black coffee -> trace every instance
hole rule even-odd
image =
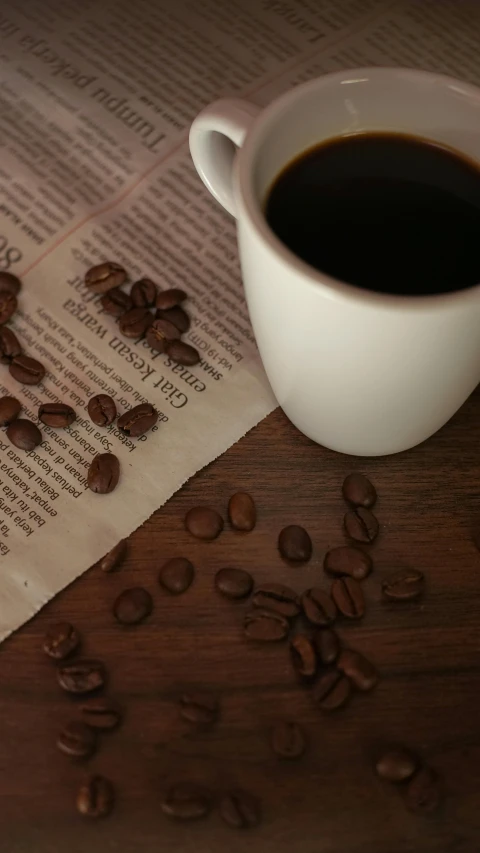
[[[480,282],[480,169],[451,150],[427,141],[396,133],[363,133],[332,139],[306,152],[287,166],[274,182],[266,201],[266,218],[273,231],[291,251],[315,268],[345,282],[373,291],[405,295],[424,295],[465,289]]]

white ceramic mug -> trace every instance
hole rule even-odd
[[[270,230],[262,209],[270,186],[283,167],[305,150],[327,138],[369,130],[402,131],[443,143],[480,163],[480,89],[441,75],[405,69],[367,68],[333,73],[290,90],[264,110],[242,100],[219,100],[202,111],[191,127],[190,144],[193,161],[204,183],[223,206],[237,218],[240,258],[248,305],[259,350],[274,393],[289,418],[303,432],[318,443],[347,454],[384,456],[415,446],[438,430],[459,408],[480,381],[480,286],[445,294],[420,297],[404,297],[362,290],[327,276],[300,260]]]

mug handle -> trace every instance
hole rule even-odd
[[[199,175],[211,193],[229,213],[236,217],[236,205],[233,189],[233,164],[237,148],[241,147],[248,131],[256,117],[262,112],[260,108],[242,99],[221,99],[214,102],[199,113],[190,129],[189,142],[192,159]]]

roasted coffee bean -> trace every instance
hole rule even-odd
[[[193,347],[180,340],[174,340],[165,342],[165,352],[170,359],[176,363],[185,366],[193,366],[200,361],[200,355],[197,350]]]
[[[370,481],[362,474],[356,473],[352,473],[345,478],[342,489],[345,500],[353,506],[360,506],[370,508],[375,504],[377,497],[376,490]]]
[[[6,431],[7,437],[13,445],[20,449],[29,452],[42,443],[42,435],[39,429],[34,423],[29,420],[21,418],[18,418],[10,423]]]
[[[246,597],[251,593],[253,586],[253,577],[246,571],[241,569],[231,568],[222,568],[215,574],[215,586],[218,592],[228,599],[242,599]]]
[[[306,746],[306,741],[304,732],[301,726],[295,722],[283,721],[276,724],[272,730],[271,739],[272,748],[275,754],[281,758],[292,759],[298,758],[305,752]]]
[[[131,299],[135,307],[150,307],[155,304],[157,295],[157,288],[155,284],[151,279],[145,277],[133,283],[131,290]]]
[[[336,667],[346,675],[358,690],[365,692],[370,691],[378,683],[378,674],[373,664],[358,652],[348,649],[344,649],[340,654],[336,662]]]
[[[256,522],[256,508],[252,497],[247,493],[240,492],[235,494],[230,498],[228,506],[228,515],[231,525],[235,530],[249,532],[254,529]]]
[[[76,419],[76,413],[72,407],[63,403],[45,403],[39,406],[38,415],[39,420],[44,424],[54,428],[65,428],[71,425]]]
[[[372,561],[368,554],[353,546],[339,546],[327,552],[324,559],[324,567],[325,571],[331,574],[340,576],[347,575],[359,581],[363,579],[369,575],[373,566]]]
[[[306,562],[311,559],[312,551],[312,545],[310,537],[306,530],[300,526],[295,525],[291,525],[284,528],[279,534],[278,545],[281,556],[288,561],[297,562]]]
[[[161,803],[161,808],[164,814],[171,818],[179,820],[195,820],[206,816],[211,811],[211,799],[205,790],[193,783],[184,782],[173,786],[168,790]]]
[[[95,819],[107,816],[112,810],[114,803],[114,790],[111,782],[106,778],[99,775],[95,775],[90,777],[80,788],[77,795],[76,802],[77,810],[82,816]]]
[[[365,605],[363,593],[360,585],[357,581],[350,577],[343,577],[334,581],[331,588],[331,596],[335,603],[339,612],[344,616],[351,619],[357,619],[363,617],[365,610]]]
[[[156,315],[156,319],[164,319],[171,323],[178,329],[181,334],[185,334],[189,330],[191,323],[189,316],[180,306],[177,306],[167,310],[157,309]]]
[[[159,574],[159,581],[162,587],[168,592],[173,595],[178,595],[184,593],[192,584],[194,577],[194,568],[191,562],[185,558],[179,557],[168,560],[162,567]]]
[[[57,671],[57,676],[59,684],[65,691],[76,694],[82,694],[91,692],[103,686],[106,678],[104,664],[98,660],[84,659],[78,659],[70,663],[65,663],[60,666]]]
[[[0,291],[7,291],[17,296],[20,291],[21,287],[21,282],[19,278],[13,274],[8,272],[2,271],[0,274]]]
[[[344,705],[349,700],[351,689],[349,680],[345,675],[335,668],[331,668],[326,670],[320,677],[315,684],[313,690],[313,699],[323,711],[332,711]]]
[[[92,755],[95,750],[96,744],[96,737],[92,729],[83,722],[79,721],[72,721],[64,727],[57,739],[57,745],[60,750],[71,757],[77,759],[86,758]]]
[[[0,397],[0,427],[7,426],[13,422],[17,418],[21,411],[21,404],[16,398],[9,396]]]
[[[50,626],[44,638],[43,648],[46,654],[55,659],[61,660],[67,657],[78,648],[80,641],[80,636],[77,630],[69,622],[59,622]]]
[[[108,261],[94,266],[88,270],[85,276],[85,286],[92,292],[96,294],[102,294],[113,289],[121,286],[126,280],[127,274],[124,268],[115,262]]]
[[[245,615],[245,634],[249,639],[264,642],[273,642],[282,640],[287,637],[289,630],[289,624],[287,619],[279,613],[268,610],[255,609]]]
[[[377,537],[379,529],[378,521],[374,515],[369,509],[362,507],[358,507],[346,513],[344,517],[344,527],[347,536],[356,541],[368,544],[373,542]]]
[[[153,602],[150,593],[142,587],[134,587],[124,590],[116,599],[113,606],[113,613],[118,622],[124,625],[133,625],[141,622],[151,614],[153,607]]]
[[[292,618],[298,615],[300,611],[300,602],[299,597],[295,591],[288,587],[277,583],[270,583],[262,585],[255,590],[252,601],[253,605],[260,608],[271,610],[288,618]]]
[[[100,494],[106,494],[112,492],[118,483],[120,472],[120,467],[118,458],[114,454],[108,453],[103,453],[96,456],[90,464],[87,475],[87,481],[89,489],[93,492]]]
[[[167,320],[166,320],[160,318],[155,320],[150,326],[146,335],[147,344],[154,350],[160,352],[165,352],[167,343],[180,338],[180,333],[176,326]]]
[[[121,332],[125,337],[132,338],[143,338],[152,325],[154,319],[152,314],[147,308],[133,308],[126,312],[119,318],[118,323]]]
[[[199,725],[211,725],[217,720],[219,712],[219,704],[217,698],[201,693],[194,692],[183,694],[180,699],[180,714],[183,719],[191,723]]]
[[[441,797],[441,786],[439,776],[432,768],[424,767],[417,771],[408,783],[405,794],[405,801],[408,809],[413,812],[418,813],[430,813],[436,810],[440,803]]]
[[[417,598],[424,592],[424,575],[420,571],[413,569],[405,569],[397,572],[389,576],[389,578],[382,583],[382,589],[384,596],[390,599],[399,600],[409,600]]]
[[[92,729],[104,731],[112,730],[120,724],[122,718],[120,710],[116,704],[109,699],[104,697],[96,697],[88,700],[80,706],[80,711],[83,722]]]
[[[21,345],[15,333],[7,326],[0,326],[0,363],[5,364],[9,364],[12,360],[14,358],[20,355],[22,351]]]
[[[290,648],[293,666],[297,675],[303,680],[307,681],[312,679],[315,676],[317,667],[317,657],[315,649],[311,639],[304,634],[297,634],[290,642]]]
[[[117,411],[115,402],[109,395],[103,394],[98,394],[89,399],[88,406],[88,414],[93,423],[101,427],[109,426],[115,419],[117,415]]]
[[[122,540],[113,548],[97,563],[97,567],[102,571],[108,573],[115,571],[120,567],[126,555],[128,547],[127,544],[127,540]]]
[[[12,377],[21,384],[28,385],[36,385],[41,382],[45,375],[45,368],[40,362],[24,354],[20,354],[12,359],[9,365],[9,371]]]
[[[314,587],[304,592],[301,598],[301,604],[305,615],[309,622],[317,626],[325,626],[331,624],[335,620],[337,613],[337,609],[335,604],[329,595],[324,590]]]
[[[219,805],[219,812],[221,817],[226,824],[234,828],[241,829],[246,829],[255,827],[259,825],[261,821],[261,808],[259,800],[248,792],[239,789],[227,793],[221,799]]]
[[[164,310],[168,310],[182,303],[187,298],[187,294],[183,290],[176,288],[160,291],[157,296],[156,303],[157,309]]]
[[[17,299],[14,294],[7,290],[0,291],[0,325],[2,325],[8,321],[17,309]]]
[[[394,783],[399,783],[405,781],[413,776],[417,768],[418,764],[417,758],[408,750],[402,747],[398,747],[389,750],[382,754],[376,762],[376,772],[381,778]]]
[[[314,643],[320,662],[325,665],[329,665],[335,662],[340,651],[340,642],[336,633],[327,627],[316,632],[314,639]]]
[[[218,537],[223,529],[224,523],[222,518],[217,511],[212,508],[203,506],[190,509],[185,518],[185,527],[194,537],[204,540],[210,541]]]
[[[151,429],[156,423],[158,419],[158,413],[150,403],[142,403],[134,407],[118,418],[117,425],[120,430],[127,436],[136,437],[143,435]]]
[[[101,306],[105,312],[115,317],[120,317],[128,311],[132,310],[133,304],[131,296],[125,292],[120,288],[115,288],[103,294],[100,300]]]

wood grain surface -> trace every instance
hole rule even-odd
[[[476,392],[450,424],[424,445],[393,458],[356,460],[327,451],[304,438],[278,410],[216,462],[193,478],[174,498],[131,537],[127,559],[119,573],[106,575],[93,568],[0,648],[0,850],[4,853],[100,853],[106,851],[165,853],[176,850],[288,853],[471,853],[480,849],[480,558],[472,542],[472,532],[480,521],[480,394]],[[372,695],[355,695],[349,707],[328,716],[314,708],[309,692],[297,684],[291,670],[287,643],[263,646],[246,643],[241,630],[247,603],[232,603],[218,597],[213,588],[214,573],[222,566],[246,567],[258,581],[283,581],[300,591],[314,584],[329,587],[321,565],[326,548],[343,543],[341,483],[352,469],[368,473],[377,488],[381,534],[373,549],[375,570],[364,584],[368,609],[362,624],[338,624],[342,641],[374,660],[383,678]],[[59,728],[76,714],[76,703],[56,685],[55,666],[40,649],[47,626],[57,620],[71,620],[82,633],[84,653],[104,659],[110,674],[108,692],[125,707],[123,728],[103,737],[98,754],[86,765],[75,765],[54,746]],[[166,784],[186,779],[201,781],[217,794],[229,787],[244,787],[262,798],[264,819],[259,829],[241,832],[227,828],[214,811],[207,820],[186,826],[168,821],[158,806]],[[405,811],[400,790],[376,779],[371,766],[379,746],[399,741],[412,747],[444,777],[445,805],[432,817],[418,817]],[[196,542],[183,528],[184,513],[199,502],[215,506],[225,515],[229,496],[239,489],[251,492],[258,506],[258,525],[251,534],[238,534],[227,527],[213,543]],[[89,770],[106,774],[118,791],[115,812],[103,822],[87,822],[75,813],[75,789]],[[183,689],[207,688],[221,697],[221,719],[211,731],[196,732],[179,718],[177,700]],[[154,596],[154,612],[145,624],[127,630],[114,623],[110,608],[117,593],[131,585],[145,585]],[[394,569],[413,565],[425,572],[428,587],[422,601],[386,604],[380,596],[381,581]],[[281,762],[271,753],[268,735],[274,721],[299,719],[308,731],[309,749],[299,761]],[[310,532],[315,546],[311,563],[298,569],[284,565],[276,549],[277,532],[288,523],[302,523]],[[185,595],[172,599],[157,585],[157,573],[164,560],[175,555],[190,557],[196,568],[195,583]]]

